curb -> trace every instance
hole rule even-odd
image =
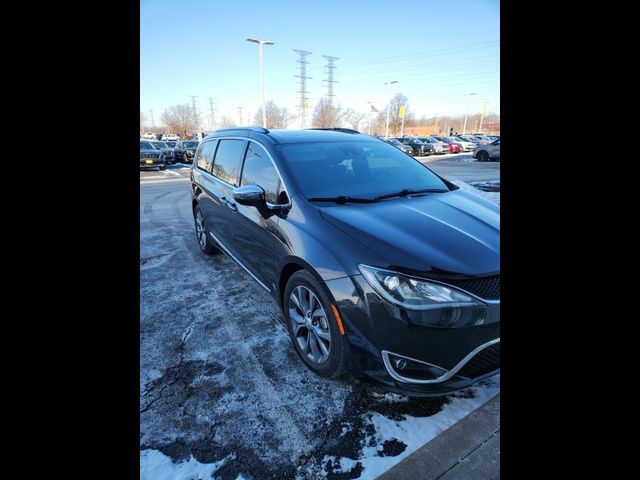
[[[500,479],[500,393],[478,408],[378,477],[378,480],[401,480],[417,478],[429,480]]]

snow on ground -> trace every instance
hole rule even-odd
[[[198,480],[211,479],[214,472],[224,465],[227,461],[235,459],[235,455],[230,455],[219,461],[211,464],[204,464],[200,463],[191,456],[190,461],[174,464],[169,457],[156,450],[143,450],[140,455],[140,479],[168,480]]]
[[[372,444],[374,446],[364,446],[358,459],[344,458],[337,459],[325,457],[325,461],[332,460],[334,465],[338,460],[341,467],[333,473],[345,473],[351,471],[359,462],[363,467],[359,479],[374,479],[425,444],[468,414],[495,396],[500,390],[500,382],[499,375],[458,395],[450,395],[450,403],[446,404],[440,412],[428,417],[414,417],[406,414],[403,420],[395,420],[379,413],[366,414],[375,429],[375,434],[365,437],[365,445]],[[387,444],[407,445],[403,452],[395,456],[386,456],[379,446]],[[402,398],[398,401],[407,401]]]

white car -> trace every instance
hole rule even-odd
[[[162,141],[176,141],[180,140],[180,137],[178,135],[174,134],[164,134],[162,137]]]
[[[452,137],[456,142],[461,144],[462,146],[462,150],[465,151],[472,151],[474,150],[476,145],[472,142],[466,141],[458,137]]]
[[[153,133],[145,133],[140,137],[146,139],[155,140],[156,138],[155,134]]]

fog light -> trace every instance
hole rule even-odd
[[[407,366],[407,362],[405,359],[401,358],[395,358],[394,361],[395,365],[397,369],[402,370]]]
[[[398,287],[399,283],[399,278],[396,276],[386,276],[384,279],[384,285],[390,290],[394,290]]]

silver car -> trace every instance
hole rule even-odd
[[[500,160],[500,139],[498,139],[489,144],[482,145],[478,145],[474,150],[472,154],[473,158],[475,158],[479,161]]]

